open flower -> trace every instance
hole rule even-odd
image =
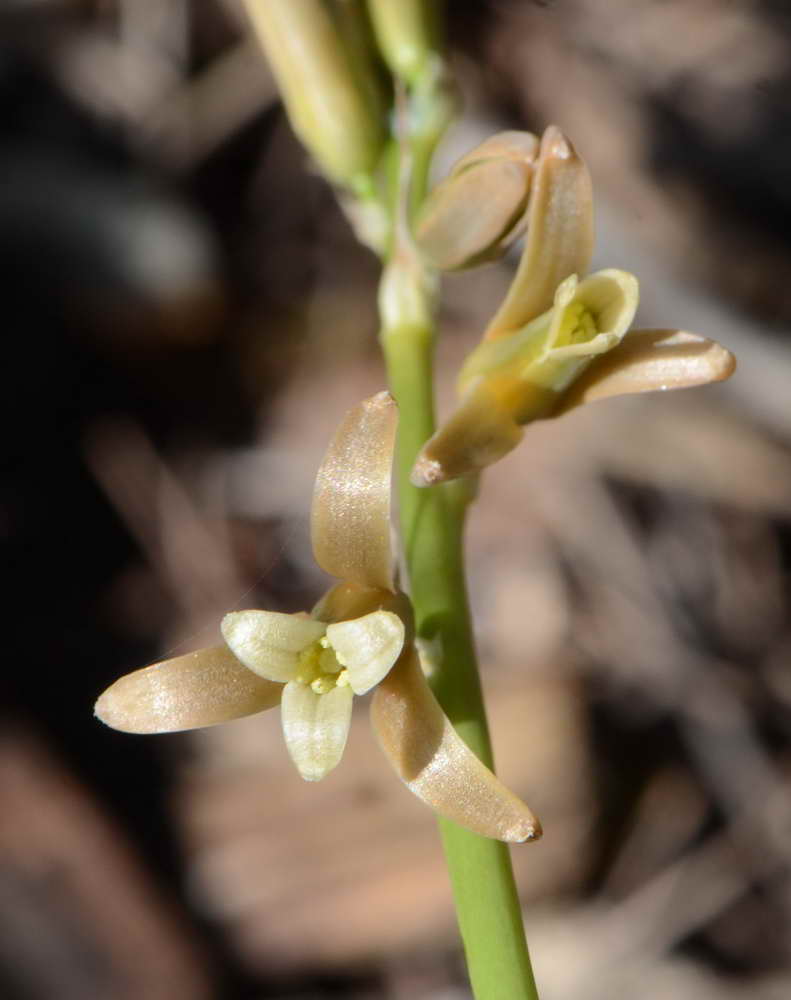
[[[340,762],[349,730],[353,697],[377,688],[372,703],[372,722],[383,751],[408,788],[440,814],[482,835],[513,842],[537,839],[542,831],[534,814],[479,761],[453,729],[426,682],[415,650],[411,604],[395,583],[390,537],[390,479],[397,418],[395,402],[382,392],[354,408],[343,421],[331,443],[317,477],[312,510],[312,538],[315,557],[321,568],[342,581],[328,591],[310,613],[286,614],[255,610],[230,613],[221,624],[226,646],[200,650],[144,668],[119,679],[98,698],[95,714],[108,725],[130,733],[156,733],[203,727],[263,711],[280,704],[286,748],[303,778],[320,781]]]
[[[487,214],[487,181],[512,164],[502,149],[504,142],[512,157],[521,157],[528,197],[520,216],[527,228],[525,247],[512,285],[479,344],[464,363],[458,381],[460,401],[455,412],[426,443],[417,458],[411,477],[416,486],[426,486],[478,472],[510,452],[523,437],[523,426],[536,419],[560,415],[579,403],[619,394],[688,387],[728,378],[736,365],[731,353],[713,341],[685,331],[648,330],[628,332],[638,306],[638,279],[623,270],[608,269],[578,280],[588,267],[592,244],[592,201],[587,167],[558,129],[551,125],[545,132],[534,165],[529,154],[533,147],[523,139],[517,143],[506,134],[496,138],[497,160],[480,156],[487,144],[461,160],[445,184],[460,186],[465,177],[463,208],[440,186],[433,214],[426,217],[428,246],[449,246],[459,220]],[[498,201],[492,209],[498,233],[506,214]],[[482,258],[482,245],[477,243],[471,261]],[[487,231],[478,217],[475,232]],[[453,259],[446,248],[445,261]]]

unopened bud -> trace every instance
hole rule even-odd
[[[386,114],[366,49],[366,39],[356,31],[345,30],[343,22],[334,18],[330,7],[319,0],[245,0],[250,17],[266,53],[294,130],[330,181],[354,190],[375,167],[385,144],[385,120]],[[338,18],[345,16],[339,8]]]
[[[438,5],[436,0],[368,0],[368,8],[379,48],[386,63],[393,74],[411,84],[416,84],[427,64],[435,55],[439,47]]]
[[[523,233],[534,163],[538,150],[538,139],[530,133],[504,132],[489,138],[457,162],[446,179],[434,188],[426,201],[417,225],[416,242],[430,263],[441,270],[463,269],[499,257]]]

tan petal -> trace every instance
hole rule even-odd
[[[224,639],[236,657],[250,670],[267,680],[284,683],[294,678],[298,669],[298,657],[301,652],[324,635],[325,625],[304,615],[294,615],[258,610],[248,610],[228,614],[223,619],[221,629]]]
[[[172,732],[218,724],[265,710],[279,704],[283,686],[260,678],[243,666],[226,647],[203,649],[164,661],[123,676],[107,689],[96,702],[95,715],[108,726],[125,732],[143,734]]]
[[[439,814],[480,835],[508,842],[520,843],[541,837],[541,824],[527,806],[501,783],[493,773],[479,761],[458,735],[436,700],[423,675],[416,654],[410,650],[375,690],[371,709],[373,726],[383,750],[400,777],[415,794]]]
[[[557,414],[564,413],[580,404],[619,395],[693,387],[727,379],[735,370],[736,360],[728,350],[716,342],[690,332],[681,330],[652,330],[631,330],[618,347],[595,361],[568,391],[561,401]]]
[[[477,162],[457,175],[452,175],[434,189],[421,214],[416,235],[417,244],[432,265],[442,270],[455,270],[473,266],[504,253],[509,241],[508,236],[523,215],[530,189],[531,167],[511,159],[488,159]]]
[[[390,538],[390,514],[391,470],[397,422],[397,406],[388,392],[381,392],[349,410],[330,444],[317,476],[313,501],[311,527],[314,555],[320,566],[331,575],[362,587],[373,587],[393,590],[393,562]]]
[[[353,695],[349,686],[337,687],[325,694],[317,694],[308,686],[292,681],[284,687],[282,699],[282,722],[285,741],[290,755],[301,775],[306,781],[319,781],[340,762],[346,742],[350,725]]]
[[[375,588],[359,587],[353,584],[341,583],[334,586],[322,596],[311,611],[312,617],[325,623],[334,623],[364,616],[389,604],[395,597],[392,591]]]
[[[341,622],[362,617],[372,612],[381,610],[391,612],[398,616],[405,628],[405,643],[414,639],[414,613],[409,598],[401,591],[392,591],[375,588],[361,588],[354,585],[341,583],[330,589],[315,605],[311,613],[312,617],[328,624]]]
[[[484,160],[507,158],[520,163],[533,164],[538,154],[541,142],[534,134],[519,130],[506,130],[490,136],[455,162],[451,169],[451,174],[458,174]]]
[[[424,445],[417,457],[411,475],[411,482],[418,487],[430,486],[466,475],[473,475],[503,457],[516,447],[522,439],[523,432],[514,419],[510,398],[517,390],[520,395],[534,391],[529,387],[517,386],[500,394],[501,382],[483,377],[469,387],[457,409]],[[536,390],[543,400],[546,390]]]
[[[593,246],[593,204],[591,180],[585,163],[558,128],[550,125],[544,132],[533,178],[528,209],[526,244],[515,276],[508,293],[486,331],[485,339],[498,338],[518,329],[550,308],[558,285],[571,274],[584,275],[589,267]]]
[[[395,613],[380,610],[356,619],[328,625],[327,638],[340,664],[347,669],[350,686],[355,694],[362,695],[368,692],[386,676],[396,662],[403,648],[405,633],[404,624]]]

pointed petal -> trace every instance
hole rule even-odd
[[[416,795],[442,816],[480,835],[508,842],[520,843],[541,837],[541,825],[527,806],[503,785],[497,778],[469,749],[456,732],[438,704],[423,675],[416,654],[409,652],[380,684],[375,692],[371,709],[373,726],[381,746],[399,776]]]
[[[484,338],[491,339],[506,335],[519,328],[551,307],[557,286],[571,274],[584,275],[589,267],[593,246],[593,206],[591,181],[586,164],[556,126],[549,126],[543,134],[531,189],[528,213],[526,242],[516,274],[506,297],[488,327]]]
[[[394,613],[380,610],[356,619],[329,625],[327,629],[327,638],[340,664],[347,669],[351,688],[356,695],[364,695],[383,679],[392,668],[401,653],[404,644],[405,628],[400,618]]]
[[[594,362],[563,397],[557,415],[564,413],[578,405],[612,396],[652,391],[660,391],[697,386],[726,379],[734,372],[736,363],[732,354],[718,343],[687,330],[632,330],[617,348]]]
[[[301,775],[307,781],[319,781],[340,762],[346,742],[350,725],[353,696],[350,686],[337,687],[325,694],[317,694],[308,686],[291,681],[284,687],[282,699],[282,722],[285,741],[290,755]]]
[[[311,529],[314,554],[317,562],[329,574],[359,586],[393,590],[393,562],[390,537],[390,512],[391,470],[397,422],[397,406],[388,392],[381,392],[349,410],[330,444],[317,476],[313,500]]]
[[[164,661],[123,676],[107,689],[96,702],[95,713],[105,724],[123,732],[143,734],[172,732],[218,724],[265,710],[279,703],[283,687],[258,677],[242,665],[226,647],[204,649]]]
[[[247,668],[267,680],[284,683],[294,678],[298,669],[298,654],[324,635],[325,625],[308,617],[258,610],[248,610],[227,614],[220,625],[223,637],[233,653]]]

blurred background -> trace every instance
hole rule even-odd
[[[360,247],[288,129],[264,61],[234,0],[9,0],[0,7],[0,242],[6,425],[0,528],[10,588],[0,744],[0,995],[7,1000],[242,1000],[328,997],[457,1000],[467,997],[450,896],[432,817],[392,776],[372,745],[364,705],[355,719],[343,767],[317,787],[300,783],[287,759],[275,716],[255,717],[201,733],[143,738],[114,733],[91,719],[94,697],[122,672],[218,640],[218,617],[234,607],[309,608],[327,582],[312,563],[306,527],[312,478],[332,427],[348,407],[385,384],[375,337],[375,260]],[[542,1000],[785,998],[791,991],[791,621],[791,341],[791,13],[783,2],[706,0],[468,2],[450,4],[449,41],[466,113],[446,142],[445,163],[496,129],[562,126],[589,162],[597,191],[598,265],[626,267],[642,279],[641,324],[687,328],[720,340],[740,358],[731,383],[670,396],[609,401],[530,428],[521,447],[488,474],[469,527],[471,593],[500,774],[541,814],[545,839],[514,852]],[[503,295],[513,261],[446,279],[439,351],[443,408],[450,402],[452,375]]]

